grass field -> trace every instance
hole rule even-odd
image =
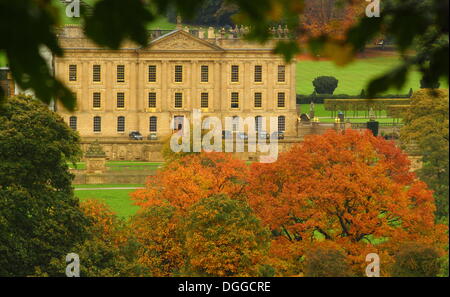
[[[5,53],[4,53],[0,51],[0,67],[3,67],[7,65],[7,61]]]
[[[79,198],[81,202],[88,199],[95,199],[106,203],[116,215],[123,218],[127,218],[135,214],[139,207],[133,204],[130,194],[136,190],[126,190],[116,189],[112,190],[108,189],[104,190],[97,190],[83,190],[75,191],[75,196]],[[126,187],[141,187],[144,185],[108,185],[77,185],[73,187],[78,188],[103,188]]]
[[[308,95],[314,92],[314,88],[312,82],[317,76],[335,76],[339,81],[338,86],[334,93],[335,94],[359,95],[362,89],[366,87],[369,81],[374,78],[380,75],[399,64],[399,58],[395,56],[387,56],[385,57],[378,57],[363,59],[359,59],[352,63],[344,67],[339,67],[330,61],[312,61],[306,60],[297,62],[297,75],[296,88],[298,94]],[[404,94],[408,93],[410,88],[417,90],[420,86],[420,74],[416,71],[410,73],[406,84],[401,90],[391,89],[385,94]],[[447,88],[448,86],[444,81],[440,86]]]

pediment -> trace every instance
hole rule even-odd
[[[186,32],[181,30],[177,30],[169,33],[158,38],[152,41],[147,48],[147,50],[155,50],[186,51],[223,51],[223,49],[216,45],[196,37]]]

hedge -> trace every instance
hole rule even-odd
[[[354,112],[363,111],[369,112],[371,108],[375,112],[380,112],[386,110],[390,107],[392,111],[392,106],[406,106],[410,104],[410,99],[396,98],[391,98],[381,99],[325,99],[324,104],[325,110],[334,112],[339,111],[345,111],[343,112],[352,111]]]
[[[311,104],[309,103],[313,102],[316,104],[324,104],[324,100],[327,99],[368,99],[366,98],[365,98],[360,95],[354,95],[340,94],[336,95],[326,94],[314,94],[314,93],[310,95],[305,95],[297,94],[297,104]],[[409,94],[393,94],[381,95],[374,98],[372,99],[400,99],[405,98],[403,99],[409,98],[411,97],[411,93]]]

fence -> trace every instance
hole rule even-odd
[[[379,123],[379,127],[386,127],[399,128],[403,126],[404,126],[404,124],[395,122],[385,123]],[[352,129],[367,129],[367,123],[352,123],[351,125]]]

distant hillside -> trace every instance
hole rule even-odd
[[[200,9],[198,9],[196,16],[191,20],[183,20],[183,23],[200,26],[211,26],[215,27],[224,26],[233,26],[232,16],[238,12],[238,7],[223,0],[206,0]],[[173,11],[168,14],[168,19],[172,22],[176,22],[176,13]]]
[[[67,17],[65,12],[66,8],[66,4],[64,0],[58,0],[60,1],[55,1],[55,5],[58,7],[61,24],[80,24],[81,18],[73,18]],[[167,18],[159,18],[147,26],[148,29],[152,29],[171,30],[175,29],[175,24],[168,21]],[[97,0],[81,0],[81,5],[83,5],[86,12],[89,13],[93,8],[93,6]]]

